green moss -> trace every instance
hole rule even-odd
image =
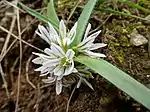
[[[150,6],[150,0],[139,0],[139,4],[144,7],[147,8],[149,8]]]
[[[110,42],[108,46],[111,51],[111,54],[115,56],[113,57],[116,57],[120,63],[122,63],[124,59],[125,54],[124,53],[123,49],[119,43],[115,42]]]
[[[109,40],[109,44],[108,46],[110,50],[112,55],[121,63],[123,63],[126,51],[126,49],[127,49],[133,45],[130,42],[130,38],[129,40],[128,36],[133,30],[134,29],[138,27],[138,24],[136,23],[126,25],[128,23],[125,23],[125,25],[122,25],[123,24],[119,22],[121,21],[117,22],[119,21],[115,22],[113,22],[113,26],[112,24],[111,28],[112,26],[111,31],[115,33],[113,34],[116,34],[115,40]]]
[[[106,97],[101,97],[100,101],[98,102],[103,106],[105,106],[112,102],[114,100],[109,96],[104,96]]]

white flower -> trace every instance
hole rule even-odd
[[[59,29],[57,32],[54,28],[49,22],[47,27],[40,25],[38,27],[38,31],[35,32],[50,45],[50,48],[46,48],[44,51],[44,53],[32,53],[34,54],[38,56],[38,57],[32,60],[33,63],[41,65],[39,68],[35,69],[35,71],[39,71],[41,72],[40,76],[47,76],[47,79],[43,79],[42,81],[46,83],[55,83],[56,85],[56,93],[59,94],[61,93],[62,89],[64,83],[62,82],[64,77],[73,73],[74,73],[78,74],[80,79],[77,85],[78,88],[82,82],[86,83],[91,89],[93,89],[92,85],[83,77],[82,78],[82,74],[77,71],[77,69],[75,69],[74,61],[73,59],[75,55],[75,53],[72,49],[77,47],[78,48],[73,50],[77,50],[82,53],[83,53],[92,57],[105,57],[105,55],[100,53],[95,53],[90,50],[94,50],[99,48],[107,45],[103,43],[93,43],[96,37],[99,35],[100,31],[97,32],[88,36],[89,32],[91,28],[91,24],[88,24],[84,37],[82,42],[76,46],[74,46],[71,48],[70,44],[72,43],[76,35],[77,22],[74,26],[73,26],[69,32],[68,32],[63,20],[61,20],[59,25]]]
[[[75,54],[75,53],[72,49],[68,49],[65,53],[61,47],[54,43],[51,43],[50,49],[48,48],[47,48],[44,50],[45,54],[36,53],[32,53],[34,54],[38,56],[40,56],[32,60],[33,63],[42,65],[42,66],[34,70],[36,71],[40,71],[41,73],[40,77],[41,76],[44,76],[49,74],[52,76],[47,78],[49,79],[44,79],[44,82],[47,83],[52,83],[56,81],[56,93],[59,94],[60,94],[62,87],[61,80],[63,77],[64,76],[68,75],[75,71],[73,58]]]
[[[94,57],[107,57],[103,54],[99,53],[95,53],[90,50],[93,50],[97,49],[103,47],[104,47],[108,44],[100,43],[93,43],[95,39],[99,34],[101,31],[98,31],[94,33],[89,36],[88,35],[89,32],[91,28],[91,24],[89,23],[86,29],[84,37],[82,42],[78,44],[78,47],[77,45],[79,52],[81,52],[89,56]]]
[[[76,33],[76,31],[77,23],[75,23],[71,30],[68,32],[67,33],[67,29],[65,25],[63,20],[61,20],[59,26],[59,35],[57,32],[54,28],[49,22],[48,25],[45,29],[45,27],[41,25],[38,26],[39,31],[36,31],[37,34],[50,45],[52,44],[50,43],[54,43],[57,44],[61,46],[66,46],[67,44],[67,46],[71,44],[75,37]]]

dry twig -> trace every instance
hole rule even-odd
[[[39,112],[39,106],[41,93],[40,88],[40,84],[38,84],[37,93],[37,100],[35,106],[36,109],[35,112]]]
[[[5,43],[4,44],[3,48],[1,52],[1,57],[3,55],[7,48],[10,38],[11,34],[9,33],[8,32]],[[15,13],[12,19],[11,25],[9,31],[10,32],[12,32],[15,25],[16,17]]]
[[[7,81],[5,80],[4,73],[0,62],[0,73],[2,77],[4,85],[8,99],[10,99],[10,95],[7,87]]]
[[[9,2],[5,0],[3,0],[4,2],[18,10],[19,10],[24,13],[25,13],[25,11],[19,8],[19,6],[18,8],[16,4]]]
[[[17,19],[18,35],[20,42],[19,40],[20,46],[20,59],[19,68],[18,79],[17,92],[17,98],[15,108],[15,112],[19,111],[18,110],[19,105],[18,107],[19,102],[20,88],[20,82],[21,74],[22,60],[22,48],[21,35],[20,21],[19,9],[16,9]],[[18,3],[18,0],[16,0],[16,7]]]
[[[108,20],[112,15],[111,13],[109,16],[108,14],[108,16],[102,23],[102,24],[95,29],[89,32],[89,34],[91,34],[95,32],[101,28]]]
[[[29,84],[35,89],[36,89],[36,87],[29,79],[28,73],[29,71],[29,64],[31,60],[33,57],[33,55],[31,55],[28,60],[26,66],[26,79]]]
[[[26,41],[19,38],[17,36],[10,32],[6,29],[4,27],[0,26],[0,29],[8,33],[14,37],[15,38],[21,41],[31,47],[41,52],[42,52],[44,51],[40,49],[27,42]]]
[[[17,41],[17,39],[15,39],[10,45],[8,48],[0,58],[0,63],[6,55],[12,47]]]
[[[68,101],[67,104],[66,112],[68,112],[69,108],[69,105],[72,97],[75,91],[76,87],[75,85],[74,89],[73,89]]]
[[[1,60],[2,60],[2,59],[6,53],[6,50],[8,46],[9,41],[11,36],[10,33],[12,32],[15,25],[16,17],[16,16],[14,13],[14,16],[13,16],[10,28],[8,32],[11,32],[9,33],[8,33],[3,47],[0,55],[1,59],[0,60]],[[4,83],[4,88],[5,86],[6,93],[8,97],[9,99],[10,97],[10,96],[7,86],[7,82],[4,76],[4,73],[1,65],[1,61],[0,61],[0,70],[2,78]],[[15,13],[15,9],[14,12]]]

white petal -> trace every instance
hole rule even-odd
[[[96,44],[92,44],[90,48],[89,49],[89,50],[93,50],[103,47],[107,46],[107,44],[101,43],[94,43]]]
[[[48,60],[48,61],[43,63],[43,66],[46,67],[50,67],[58,65],[61,61],[61,59],[50,59],[52,60]]]
[[[33,54],[38,56],[44,59],[49,59],[50,57],[44,54],[32,52]]]
[[[67,46],[71,44],[71,42],[70,38],[63,38],[63,45],[66,45]]]
[[[44,26],[40,25],[39,24],[38,28],[41,34],[45,36],[45,38],[46,36],[48,40],[51,40],[47,37],[49,37],[49,34],[47,30]]]
[[[51,49],[55,55],[61,57],[65,54],[61,47],[53,43],[51,45]]]
[[[45,76],[49,74],[49,72],[45,72],[47,73],[40,74],[40,77]]]
[[[91,52],[92,51],[85,51],[85,54],[89,55],[89,56],[98,58],[102,57],[106,57],[104,54]]]
[[[49,33],[56,37],[59,37],[56,31],[52,25],[48,22],[48,27]],[[56,40],[57,40],[57,38],[53,39]]]
[[[32,60],[32,62],[36,64],[42,64],[43,62],[41,58],[42,57],[38,57]]]
[[[53,42],[57,42],[60,46],[61,45],[61,41],[56,31],[53,26],[49,23],[48,24],[49,33],[50,33],[52,37],[51,37],[53,41]]]
[[[49,37],[51,37],[47,30],[48,29],[43,28],[45,27],[41,25],[39,25],[38,28],[41,34],[41,35],[45,41],[49,43],[50,45],[51,41],[51,38]]]
[[[35,31],[36,33],[37,34],[44,40],[49,44],[51,43],[47,38],[46,36],[41,34],[37,31]]]
[[[89,23],[86,29],[85,34],[83,40],[86,39],[91,28],[91,24]]]
[[[46,73],[44,72],[49,72],[49,73],[53,71],[55,67],[54,66],[50,67],[44,67],[44,65],[42,71],[41,69],[41,74]]]
[[[51,83],[55,82],[56,78],[54,77],[48,77],[48,79],[43,79],[41,80],[45,83]]]
[[[43,66],[43,68],[41,70],[41,74],[43,74],[47,72],[48,72],[48,68]]]
[[[41,75],[39,76],[43,76],[53,73],[55,67],[53,66],[51,67],[43,67],[43,69],[41,71]]]
[[[44,51],[46,54],[51,55],[52,53],[52,52],[49,48],[45,48]]]
[[[45,48],[44,51],[46,54],[50,56],[55,57],[52,50],[48,48]]]
[[[54,75],[59,76],[63,75],[64,73],[64,67],[58,66],[54,69]]]
[[[90,48],[93,44],[93,42],[91,42],[83,44],[80,48],[79,46],[79,50],[82,50],[80,51],[85,50],[86,50]]]
[[[86,44],[90,44],[93,43],[95,39],[99,34],[101,31],[99,31],[95,32],[94,34],[92,34],[84,40],[85,45]]]
[[[63,20],[61,20],[59,26],[59,28],[60,34],[62,38],[66,38],[66,27]]]
[[[77,22],[76,22],[68,34],[67,39],[68,37],[71,41],[71,43],[74,39],[76,35]]]
[[[72,60],[71,64],[67,67],[66,67],[65,71],[64,76],[71,74],[74,68],[74,61]]]
[[[62,90],[62,82],[60,81],[56,81],[56,92],[58,96],[61,92]]]
[[[83,40],[78,46],[78,47],[82,47],[87,48],[87,47],[91,47],[91,46],[93,43],[95,39],[99,34],[101,31],[99,31],[97,32],[93,34],[92,34]],[[82,48],[82,49],[83,49],[83,48]]]
[[[41,71],[43,68],[43,66],[40,67],[34,70],[35,71]]]
[[[68,59],[73,59],[73,58],[75,54],[75,53],[72,49],[69,49],[68,51],[67,49],[66,56]]]
[[[48,72],[53,73],[53,72],[56,67],[55,66],[51,66],[53,67],[48,68]]]
[[[44,51],[46,54],[50,56],[49,59],[53,59],[57,57],[58,57],[58,53],[57,55],[55,52],[48,48],[45,48]]]
[[[100,33],[102,31],[100,30],[90,35],[88,38],[90,37],[95,39]]]

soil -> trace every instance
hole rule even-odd
[[[97,50],[97,52],[101,52],[107,55],[106,61],[108,61],[133,77],[140,82],[146,86],[150,88],[150,69],[149,50],[149,45],[147,44],[137,47],[130,43],[130,39],[128,35],[135,29],[142,35],[148,39],[150,36],[150,25],[138,19],[121,16],[116,16],[96,11],[92,15],[90,21],[92,24],[92,29],[99,27],[102,31],[101,35],[97,37],[95,42],[103,42],[109,45],[105,48]],[[34,49],[24,44],[23,45],[23,54],[20,90],[19,101],[19,105],[18,112],[65,112],[66,110],[68,100],[71,93],[74,88],[74,85],[68,88],[63,88],[63,92],[59,95],[56,95],[54,85],[44,85],[39,77],[39,73],[33,70],[38,67],[31,62],[27,65],[29,59],[32,55],[32,52],[39,52]],[[97,74],[93,74],[94,78],[89,81],[94,86],[94,91],[82,84],[80,88],[76,89],[71,100],[69,108],[69,112],[134,112],[150,112],[150,111],[137,102],[125,93],[120,90],[99,75]],[[19,69],[19,40],[10,50],[5,57],[2,62],[2,66],[4,71],[6,80],[8,84],[9,94],[10,92],[10,98],[7,97],[1,76],[0,79],[0,112],[14,112],[17,96],[17,81]],[[33,22],[34,17],[29,16],[27,13],[22,13],[21,11],[20,16],[21,29],[23,30],[26,27],[28,23],[32,22],[25,31],[22,36],[23,39],[41,49],[43,49],[48,46],[44,41],[37,36],[33,36],[35,31],[39,23],[38,19]],[[9,29],[12,19],[12,17],[8,14],[12,14],[12,7],[9,7],[4,10],[0,10],[0,15],[1,25],[7,29]],[[57,12],[60,18],[67,19],[68,16],[72,7],[67,5],[57,7]],[[34,9],[44,7],[44,3],[40,0],[34,1],[24,1],[24,3]],[[82,10],[78,7],[73,16],[69,22],[70,27],[76,20]],[[27,72],[25,67],[29,67],[28,75],[30,80],[36,87],[36,89],[31,86],[26,79]],[[4,31],[0,30],[0,40],[5,39],[7,35]],[[147,15],[139,11],[138,12],[138,16],[144,17]],[[4,44],[4,41],[0,41],[0,49],[1,51]],[[17,27],[14,26],[13,33],[17,35]],[[150,7],[142,2],[140,3],[146,8]],[[9,44],[10,45],[15,38],[11,37]],[[119,8],[124,8],[122,7],[131,8],[129,7],[120,5]],[[137,14],[136,10],[134,13]],[[145,3],[150,3],[148,1]],[[109,19],[106,21],[104,20]],[[83,3],[80,4],[83,5]]]

